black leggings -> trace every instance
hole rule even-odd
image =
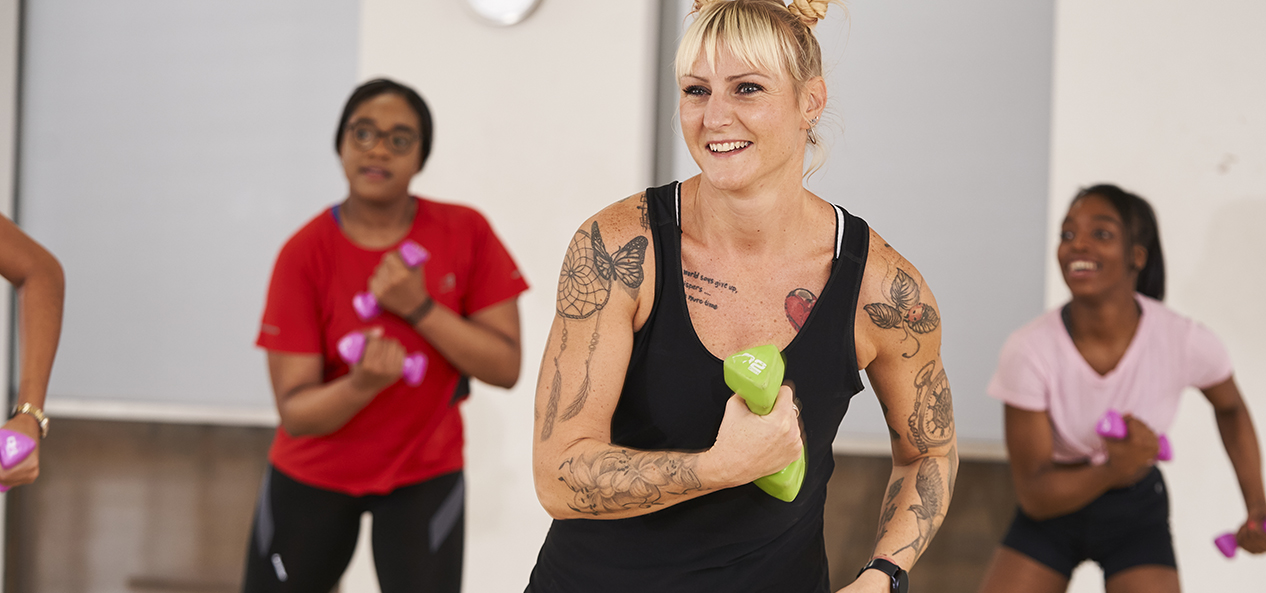
[[[286,592],[329,593],[337,584],[350,561],[357,543],[362,513],[369,512],[373,516],[372,549],[380,588],[383,593],[423,591],[456,593],[460,590],[464,536],[464,481],[461,471],[399,488],[385,495],[353,496],[300,483],[270,466],[265,477],[256,511],[243,584],[243,593]]]

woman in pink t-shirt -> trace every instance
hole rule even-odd
[[[1258,443],[1248,411],[1233,378],[1226,350],[1209,330],[1161,305],[1164,294],[1164,264],[1155,216],[1146,201],[1113,185],[1098,185],[1078,192],[1063,222],[1056,259],[1073,298],[1064,307],[1048,312],[1011,335],[1004,347],[988,392],[1004,402],[1007,445],[1020,508],[986,575],[982,592],[1021,591],[1036,593],[1066,591],[1073,568],[1089,558],[1102,566],[1108,593],[1179,591],[1179,584],[1168,522],[1168,498],[1164,481],[1155,463],[1161,435],[1171,426],[1183,389],[1198,387],[1213,405],[1222,439],[1239,481],[1249,515],[1236,534],[1238,545],[1253,553],[1266,552],[1266,504]],[[1110,408],[1123,412],[1129,433],[1124,439],[1102,438],[1095,431],[1095,422]]]

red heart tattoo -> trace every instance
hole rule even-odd
[[[785,310],[788,320],[798,332],[803,326],[811,312],[816,301],[816,296],[808,290],[801,288],[797,288],[789,293],[785,299]]]

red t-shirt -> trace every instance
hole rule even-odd
[[[354,294],[366,290],[371,274],[387,250],[365,249],[345,237],[331,209],[327,209],[292,236],[279,252],[256,345],[271,351],[322,355],[326,382],[350,372],[335,350],[338,340],[351,331],[380,326],[386,335],[399,340],[407,352],[423,352],[430,360],[422,385],[410,388],[401,380],[388,387],[337,431],[317,437],[292,437],[279,426],[270,453],[270,461],[278,470],[306,484],[355,495],[384,493],[462,468],[462,422],[453,396],[461,374],[402,318],[386,312],[369,322],[361,322],[351,305]],[[434,300],[464,317],[526,291],[527,284],[510,255],[481,214],[471,208],[417,198],[417,213],[407,237],[425,247],[432,255],[424,267],[426,288]]]

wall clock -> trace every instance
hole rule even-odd
[[[480,17],[486,21],[497,25],[508,26],[522,22],[532,13],[542,0],[465,0],[470,8]]]

